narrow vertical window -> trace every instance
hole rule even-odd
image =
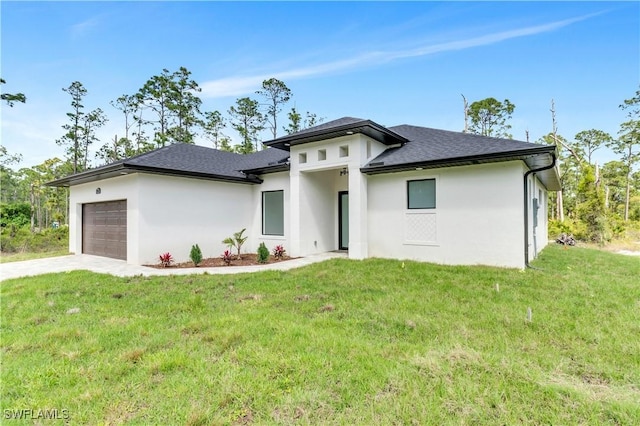
[[[435,179],[426,179],[424,180],[417,180],[407,181],[407,191],[408,209],[436,209],[436,192]]]
[[[284,191],[280,190],[281,191],[266,191],[262,192],[262,235],[273,235],[284,236]]]

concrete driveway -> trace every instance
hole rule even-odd
[[[217,267],[201,268],[160,269],[128,264],[124,261],[120,260],[83,254],[63,256],[0,264],[0,281],[8,279],[51,273],[64,272],[76,270],[88,270],[93,272],[109,274],[122,277],[141,275],[145,276],[164,275],[182,275],[207,273],[212,274],[231,274],[253,272],[268,270],[288,270],[323,261],[331,258],[346,257],[345,253],[328,252],[266,265]]]

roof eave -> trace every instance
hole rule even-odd
[[[197,178],[200,179],[229,182],[247,184],[257,184],[263,182],[259,178],[250,176],[240,177],[222,175],[189,171],[184,171],[137,165],[130,165],[125,163],[121,163],[112,167],[103,168],[92,170],[75,175],[71,175],[63,178],[45,183],[49,186],[67,187],[106,179],[126,175],[133,173],[145,173],[169,176]]]
[[[257,175],[280,172],[285,172],[290,170],[290,167],[288,163],[279,164],[251,169],[245,169],[240,171],[243,173],[248,175],[250,174]]]
[[[64,187],[68,187],[72,185],[100,180],[101,180],[107,177],[113,177],[117,175],[126,168],[124,162],[93,169],[70,175],[45,183],[46,186]]]
[[[299,134],[294,134],[286,136],[264,143],[265,145],[289,151],[291,146],[299,145],[359,133],[367,135],[380,142],[387,145],[402,144],[410,141],[408,139],[370,120],[364,120],[356,122]]]

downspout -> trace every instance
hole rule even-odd
[[[550,165],[542,167],[537,169],[533,169],[528,171],[524,174],[524,246],[525,268],[531,268],[529,261],[529,248],[528,244],[529,234],[529,226],[528,228],[529,217],[528,213],[529,209],[529,203],[528,201],[529,197],[527,180],[530,174],[535,174],[535,173],[553,168],[556,164],[556,158],[555,151],[551,153],[552,160]]]

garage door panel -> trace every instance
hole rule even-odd
[[[127,211],[126,200],[99,203],[83,204],[83,253],[115,258],[126,260],[127,254],[126,250],[127,234]]]
[[[105,218],[105,225],[108,226],[117,227],[121,227],[123,226],[122,221],[120,218],[114,217],[109,217]]]

